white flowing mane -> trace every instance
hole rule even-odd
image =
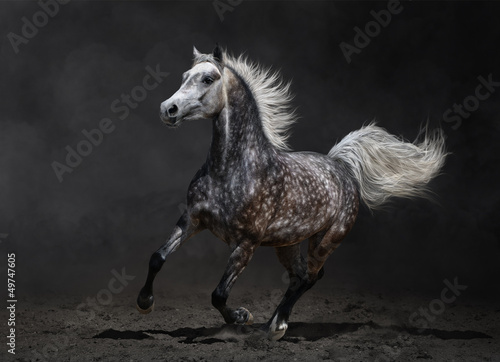
[[[236,57],[231,56],[224,52],[223,57],[224,64],[232,68],[246,83],[249,87],[253,95],[259,110],[260,116],[265,134],[273,146],[281,150],[290,150],[287,141],[290,134],[289,130],[291,126],[298,118],[295,112],[291,107],[291,100],[294,98],[290,92],[291,83],[283,81],[279,73],[266,69],[255,63],[250,62],[247,58],[242,56]]]

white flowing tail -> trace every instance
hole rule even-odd
[[[423,139],[418,143],[419,136],[414,143],[406,142],[402,139],[390,134],[385,130],[372,123],[350,133],[332,148],[328,155],[335,159],[340,159],[348,165],[353,178],[358,181],[360,197],[370,209],[376,209],[386,202],[390,197],[423,197],[427,196],[426,184],[438,174],[444,163],[446,155],[444,144],[444,136],[442,130],[438,130],[430,136],[426,128],[423,132]]]

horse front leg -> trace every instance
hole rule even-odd
[[[226,323],[231,324],[247,324],[249,325],[253,323],[253,316],[247,309],[242,307],[235,309],[228,307],[226,303],[229,296],[230,291],[236,280],[251,259],[258,244],[249,241],[247,242],[242,242],[235,248],[230,257],[225,271],[217,287],[212,294],[212,304],[222,315]]]
[[[146,314],[152,311],[154,306],[153,285],[154,280],[164,263],[167,256],[176,250],[182,243],[201,230],[200,228],[193,226],[186,212],[185,212],[178,221],[174,230],[169,238],[150,258],[148,274],[145,284],[141,290],[137,299],[137,308],[141,313]]]

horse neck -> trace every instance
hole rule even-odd
[[[243,80],[236,75],[232,71],[226,70],[230,74],[225,74],[229,79],[225,81],[226,105],[217,117],[213,121],[213,130],[212,143],[207,162],[210,169],[214,172],[223,175],[227,175],[237,171],[238,167],[244,167],[246,172],[251,172],[265,167],[275,155],[275,151],[264,132],[257,105],[250,90]]]

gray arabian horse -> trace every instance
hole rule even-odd
[[[212,294],[212,304],[222,315],[226,323],[251,324],[254,318],[246,308],[232,308],[226,304],[231,289],[259,246],[274,246],[278,258],[289,274],[290,285],[269,321],[262,327],[271,340],[278,340],[285,334],[292,309],[299,298],[323,276],[323,266],[327,258],[339,245],[353,226],[357,215],[360,198],[370,210],[378,208],[392,197],[406,197],[427,196],[426,184],[439,173],[446,156],[442,131],[422,132],[419,142],[410,143],[400,139],[371,123],[349,134],[331,149],[327,155],[310,152],[290,152],[286,143],[289,126],[297,119],[290,107],[290,84],[283,83],[279,75],[250,62],[242,57],[234,58],[216,46],[212,54],[202,54],[194,48],[194,62],[192,68],[184,73],[180,89],[170,98],[161,104],[160,117],[167,126],[176,127],[186,120],[212,121],[213,135],[206,161],[193,178],[187,192],[187,209],[179,219],[169,239],[151,256],[147,279],[137,299],[137,308],[143,313],[149,313],[154,307],[153,281],[168,256],[186,240],[206,228],[231,247],[232,251],[222,279]],[[307,260],[300,253],[300,243],[308,239]]]

